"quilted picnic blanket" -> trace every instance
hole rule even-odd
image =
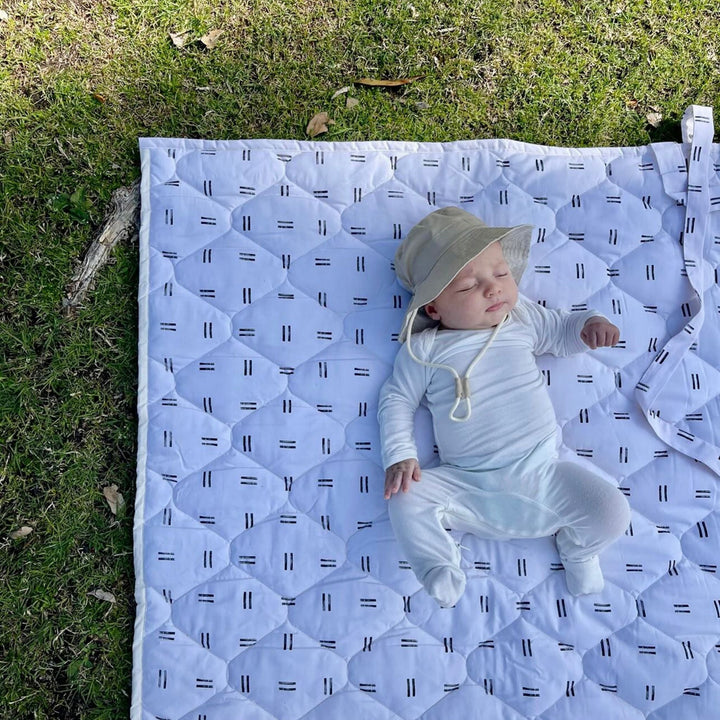
[[[141,139],[142,207],[139,303],[139,437],[135,531],[136,602],[132,720],[332,720],[346,717],[373,720],[443,720],[450,717],[560,720],[580,717],[621,719],[717,718],[720,706],[720,515],[718,511],[720,460],[720,158],[710,107],[691,106],[683,119],[683,142],[620,148],[556,148],[496,139],[444,143]],[[561,456],[588,465],[623,490],[634,512],[626,535],[600,557],[607,585],[599,595],[575,598],[568,593],[552,538],[498,542],[458,535],[469,585],[456,607],[442,610],[424,593],[397,547],[386,511],[376,415],[378,390],[391,369],[408,294],[396,282],[391,259],[400,240],[428,211],[455,204],[496,225],[533,224],[534,241],[521,291],[544,305],[574,310],[596,308],[622,329],[620,345],[567,358],[539,358],[561,429]],[[419,411],[416,424],[425,466],[437,461],[428,415]]]

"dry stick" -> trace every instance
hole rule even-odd
[[[110,254],[118,243],[130,237],[137,231],[140,196],[139,191],[139,180],[129,187],[121,187],[114,192],[111,199],[112,210],[99,236],[93,241],[84,258],[80,267],[70,282],[66,291],[66,296],[63,300],[63,313],[69,316],[83,301],[88,291],[92,288],[96,274],[108,261]]]

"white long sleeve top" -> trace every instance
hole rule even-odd
[[[534,358],[547,352],[560,357],[583,352],[587,347],[579,336],[587,319],[603,315],[594,311],[574,312],[547,309],[521,296],[484,356],[473,370],[469,379],[472,414],[467,422],[451,422],[449,414],[455,400],[455,379],[448,369],[426,367],[412,359],[405,343],[399,350],[392,373],[381,389],[378,410],[383,468],[418,455],[413,434],[415,412],[421,403],[426,404],[432,414],[434,432],[441,462],[467,469],[494,469],[502,467],[524,456],[540,442],[556,430],[556,419],[543,377]],[[452,365],[461,377],[494,330],[448,330],[435,327],[411,336],[413,352],[422,361]]]

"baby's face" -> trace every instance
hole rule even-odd
[[[453,280],[432,303],[425,306],[426,313],[434,320],[438,320],[444,328],[468,330],[475,329],[486,329],[496,326],[515,305],[518,298],[518,288],[503,255],[499,242],[493,242],[478,256],[466,264]]]

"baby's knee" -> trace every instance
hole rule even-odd
[[[601,506],[596,508],[599,523],[603,526],[608,536],[615,538],[621,536],[627,529],[631,520],[631,509],[625,495],[618,489],[609,484],[607,494]]]
[[[449,608],[456,604],[465,590],[466,580],[465,573],[459,568],[448,564],[435,567],[428,571],[422,579],[422,583],[430,596],[437,601],[442,608]]]
[[[570,483],[566,487],[568,493],[565,499],[566,503],[582,505],[584,517],[583,525],[604,537],[617,538],[626,531],[631,519],[631,510],[627,499],[619,488],[592,473],[571,463],[560,463],[557,469]]]
[[[618,489],[617,495],[619,499],[616,501],[618,505],[617,514],[617,522],[620,529],[619,535],[620,534],[624,533],[627,529],[631,521],[632,513],[628,500],[622,492]]]

